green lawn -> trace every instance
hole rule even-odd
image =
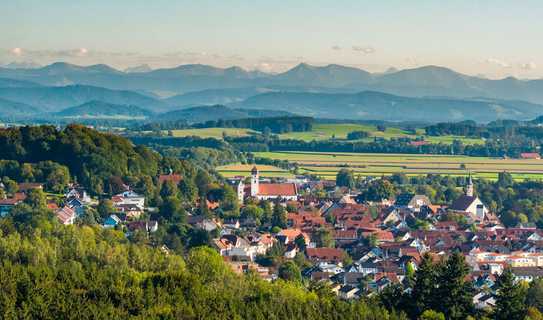
[[[354,131],[365,131],[370,133],[370,138],[364,140],[371,141],[375,137],[379,137],[387,139],[393,138],[406,137],[414,138],[422,136],[427,140],[433,143],[441,143],[450,144],[454,139],[462,140],[464,144],[483,144],[485,140],[479,139],[475,139],[458,136],[441,136],[437,137],[425,136],[425,133],[424,129],[420,128],[416,130],[416,134],[412,134],[399,128],[389,127],[383,132],[377,130],[376,126],[368,125],[344,123],[338,124],[324,124],[318,123],[313,125],[313,130],[309,132],[294,132],[278,135],[283,139],[297,139],[306,141],[319,140],[325,140],[334,138],[339,139],[346,139],[348,133]]]

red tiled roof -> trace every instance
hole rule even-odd
[[[73,218],[75,214],[75,211],[72,209],[68,207],[64,207],[60,209],[59,208],[56,212],[55,211],[56,215],[62,224],[66,224],[69,220]]]
[[[411,140],[410,145],[415,146],[420,146],[429,144],[429,142],[427,141],[412,141]]]
[[[532,152],[534,153],[521,153],[520,156],[523,159],[539,159],[541,158],[539,153],[538,153]]]
[[[306,250],[307,256],[311,259],[329,261],[338,261],[342,260],[345,254],[344,250],[333,248],[327,248],[321,247],[323,248],[307,248]]]
[[[170,181],[174,182],[175,184],[179,184],[179,183],[183,178],[181,175],[177,174],[170,174],[168,175],[160,175],[158,180],[161,185],[163,182]]]
[[[258,195],[265,196],[269,195],[270,196],[276,195],[285,196],[293,196],[297,195],[296,185],[293,183],[276,184],[274,183],[266,183],[264,184],[259,184],[259,190]]]

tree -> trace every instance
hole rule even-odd
[[[433,310],[427,310],[423,312],[420,317],[420,320],[445,320],[445,316],[443,313],[437,312]]]
[[[314,237],[316,244],[317,247],[334,247],[335,243],[332,233],[327,229],[321,227],[314,232]]]
[[[505,188],[508,187],[512,186],[514,182],[512,175],[510,173],[503,171],[505,172],[500,172],[498,175],[498,180],[497,182],[498,186]]]
[[[423,256],[415,275],[414,284],[411,295],[412,299],[411,300],[413,304],[412,311],[413,318],[421,314],[426,310],[433,309],[437,304],[436,300],[437,294],[437,289],[436,285],[437,279],[437,268],[433,263],[431,256],[426,253]]]
[[[244,207],[241,212],[241,217],[244,219],[251,219],[258,225],[260,225],[261,221],[264,211],[263,209],[253,204]]]
[[[169,221],[174,222],[184,222],[186,219],[186,211],[182,208],[180,200],[175,197],[171,196],[164,199],[163,204],[159,207],[160,216]]]
[[[534,307],[541,311],[543,310],[543,279],[539,278],[537,278],[532,281],[527,291],[526,298],[526,304],[531,307]]]
[[[282,228],[286,228],[287,224],[287,216],[285,208],[278,202],[276,202],[273,209],[272,218],[272,226],[276,226]]]
[[[35,189],[31,189],[27,192],[27,196],[25,200],[24,199],[25,203],[32,207],[33,209],[37,209],[44,210],[47,208],[47,202],[45,193],[40,189],[36,188]]]
[[[354,175],[352,170],[344,169],[342,169],[337,173],[336,178],[336,185],[340,187],[354,188],[355,186],[355,182]]]
[[[396,190],[394,186],[390,181],[383,179],[379,179],[371,182],[367,190],[366,199],[370,201],[381,201],[385,199],[391,199],[396,195]]]
[[[301,280],[301,272],[299,268],[295,263],[291,261],[288,261],[284,263],[279,267],[278,276],[282,279],[283,279],[287,281],[293,281],[300,282]]]
[[[447,259],[445,263],[440,266],[439,274],[437,280],[438,285],[436,298],[437,298],[436,304],[434,310],[443,312],[448,319],[464,319],[468,316],[474,313],[473,299],[474,289],[471,282],[466,281],[466,277],[469,273],[469,268],[462,254],[455,252]]]
[[[116,212],[116,209],[115,209],[112,201],[108,199],[102,199],[101,201],[100,199],[98,206],[97,205],[97,210],[101,218],[104,219],[108,217],[111,214]]]
[[[515,283],[515,276],[510,268],[506,268],[496,281],[497,292],[496,299],[496,306],[494,312],[494,318],[498,320],[523,320],[527,312],[526,299],[526,293],[523,287],[519,283]]]
[[[179,192],[177,186],[173,181],[169,180],[162,182],[160,193],[160,196],[165,199],[165,198],[172,197],[177,197]]]

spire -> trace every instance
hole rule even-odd
[[[252,169],[251,171],[252,175],[258,175],[258,170],[256,166],[256,164]]]
[[[466,188],[466,195],[472,197],[474,196],[474,187],[471,175],[471,171],[469,174],[467,187]]]

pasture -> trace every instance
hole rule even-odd
[[[317,140],[340,139],[346,139],[348,133],[355,131],[365,131],[369,133],[370,137],[362,140],[368,141],[372,141],[374,137],[389,139],[394,138],[408,137],[413,139],[417,137],[424,136],[426,140],[432,143],[442,143],[449,144],[456,140],[460,140],[465,144],[484,144],[484,140],[469,138],[458,136],[426,136],[424,128],[418,128],[414,134],[398,128],[388,126],[384,132],[377,130],[376,126],[370,125],[344,123],[334,124],[329,124],[315,123],[313,127],[312,131],[304,132],[292,132],[279,135],[280,139],[295,139],[307,141]]]
[[[203,138],[211,138],[222,139],[224,135],[238,137],[247,136],[253,134],[254,132],[253,130],[241,128],[203,128],[199,129],[189,129],[171,130],[174,137],[178,137],[197,136]]]
[[[284,160],[299,164],[301,172],[311,173],[326,179],[333,179],[339,170],[346,168],[354,171],[355,175],[370,176],[390,175],[396,173],[404,173],[408,175],[417,175],[436,174],[457,176],[466,175],[471,172],[473,176],[488,179],[496,179],[499,172],[507,171],[512,174],[515,179],[543,179],[543,160],[500,159],[496,158],[438,155],[385,154],[341,153],[293,152],[255,152],[255,156],[273,159]]]

